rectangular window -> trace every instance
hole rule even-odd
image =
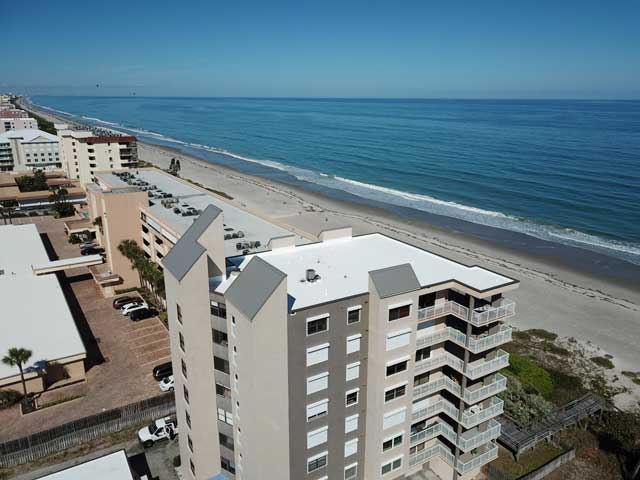
[[[411,329],[404,329],[399,331],[390,333],[387,334],[386,345],[386,350],[388,351],[405,346],[409,345],[410,341]]]
[[[310,366],[327,361],[328,357],[329,348],[330,344],[328,342],[323,344],[307,348],[306,361],[306,365]]]
[[[214,329],[212,331],[212,336],[213,342],[219,345],[224,346],[228,346],[228,337],[227,333]]]
[[[402,462],[402,457],[396,459],[386,463],[382,465],[381,470],[381,475],[385,475],[391,472],[400,468],[401,468]]]
[[[182,319],[182,315],[181,308],[179,304],[176,305],[177,313],[177,319],[180,324],[184,323],[183,322]]]
[[[307,433],[307,449],[310,449],[316,446],[323,444],[327,442],[328,434],[328,428],[329,427],[325,426],[320,428],[313,431]]]
[[[328,413],[328,402],[329,404],[328,398],[320,401],[307,405],[306,410],[307,408],[307,420],[308,422],[318,418],[325,417]]]
[[[329,316],[330,315],[326,314],[321,316],[313,317],[308,318],[306,322],[307,328],[307,336],[326,331],[328,330]]]
[[[214,368],[217,370],[222,372],[226,374],[230,374],[229,363],[228,361],[216,356],[214,356]]]
[[[382,447],[383,452],[385,452],[402,444],[403,438],[403,434],[399,434],[392,437],[386,438],[383,442],[383,449]]]
[[[430,372],[426,372],[418,375],[414,376],[414,386],[418,386],[429,382],[430,376]]]
[[[386,376],[388,377],[407,370],[408,360],[401,360],[399,361],[393,361],[394,363],[387,364],[386,369]]]
[[[220,384],[216,383],[216,394],[225,398],[231,398],[231,390],[228,388]]]
[[[389,308],[388,315],[388,321],[393,321],[410,316],[411,304],[407,304],[393,308]]]
[[[355,463],[345,467],[344,476],[344,480],[356,480],[357,476],[357,463]]]
[[[236,470],[235,469],[235,463],[232,461],[222,456],[220,457],[221,461],[221,467],[225,470],[233,474],[235,474]]]
[[[389,412],[384,414],[383,423],[383,429],[387,429],[401,424],[405,421],[406,415],[406,407]]]
[[[222,433],[219,433],[219,443],[230,450],[234,450],[234,445],[233,438],[230,437]]]
[[[229,412],[225,411],[222,407],[217,409],[218,416],[218,420],[219,420],[229,425],[233,425],[233,415]]]
[[[347,407],[352,406],[358,404],[359,398],[359,388],[358,388],[346,392],[345,399],[346,399],[345,403]]]
[[[359,414],[356,414],[345,418],[345,433],[349,433],[358,429],[358,426]]]
[[[307,395],[320,391],[324,390],[328,388],[328,382],[329,372],[323,372],[323,373],[316,375],[307,378]]]
[[[385,403],[401,397],[406,394],[406,384],[402,385],[385,389]]]
[[[211,301],[210,304],[210,313],[215,316],[226,319],[226,305],[213,301]]]
[[[356,438],[345,442],[344,450],[344,454],[345,458],[346,458],[357,453],[358,447],[358,439]]]
[[[359,361],[347,365],[346,368],[346,381],[350,381],[359,378],[360,365]]]
[[[415,361],[418,362],[425,359],[429,358],[431,350],[431,347],[424,347],[417,350],[415,356]]]
[[[355,324],[356,323],[360,322],[361,312],[361,306],[355,306],[353,307],[349,307],[347,311],[347,325]]]
[[[184,337],[182,333],[183,332],[179,332],[179,341],[180,347],[183,352],[185,352],[185,346]]]
[[[362,336],[361,334],[358,334],[347,337],[346,344],[346,350],[347,354],[358,352],[360,349],[360,341]]]
[[[327,462],[328,452],[324,452],[322,453],[308,458],[307,463],[307,473],[310,473],[326,466]]]

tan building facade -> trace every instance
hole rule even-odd
[[[506,378],[498,372],[508,365],[508,355],[499,346],[511,340],[511,328],[503,322],[515,313],[514,304],[503,296],[518,285],[518,281],[476,266],[466,266],[379,234],[352,237],[350,227],[323,232],[319,243],[296,246],[282,237],[271,242],[269,251],[227,258],[223,271],[219,240],[224,234],[224,213],[209,206],[162,261],[164,266],[178,417],[186,428],[180,430],[181,455],[186,479],[207,479],[220,471],[239,479],[397,479],[427,468],[444,480],[475,478],[485,464],[496,458],[500,425],[493,419],[502,412],[503,404],[495,395],[506,388]]]

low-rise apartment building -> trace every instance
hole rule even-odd
[[[12,130],[38,129],[38,124],[36,120],[32,118],[20,116],[6,115],[4,114],[14,111],[10,111],[6,112],[0,112],[0,126],[1,132],[6,132]],[[21,112],[20,110],[15,112]]]
[[[503,322],[515,313],[514,304],[503,295],[518,287],[518,281],[477,266],[467,266],[377,233],[353,237],[349,227],[321,232],[319,243],[296,245],[293,237],[272,238],[268,251],[229,256],[223,247],[226,214],[214,206],[208,206],[163,260],[166,291],[182,463],[184,478],[204,480],[221,471],[240,479],[343,480],[404,478],[426,467],[445,480],[474,478],[481,467],[497,457],[500,425],[494,418],[502,412],[503,402],[495,395],[506,388],[506,378],[498,372],[509,363],[509,355],[499,347],[511,339],[511,328]]]
[[[44,172],[48,189],[36,191],[21,191],[16,180],[20,177],[34,175],[30,172],[6,172],[0,173],[0,202],[9,202],[21,211],[49,209],[52,205],[51,197],[52,193],[50,189],[53,187],[61,187],[66,189],[67,193],[67,202],[75,204],[81,204],[85,202],[86,198],[85,192],[80,186],[78,180],[70,180],[65,177],[63,172],[59,170],[48,170]]]
[[[23,130],[11,130],[0,134],[0,171],[31,171],[35,169],[49,170],[62,168],[58,138],[46,132],[36,129],[25,129]]]
[[[94,174],[99,171],[110,171],[136,167],[138,163],[137,150],[137,138],[132,136],[97,136],[88,131],[78,131],[70,129],[67,124],[55,124],[60,144],[62,162],[69,178],[77,179],[84,185],[94,181]]]
[[[94,274],[105,295],[112,295],[114,290],[139,286],[139,276],[131,268],[130,262],[117,249],[122,240],[135,240],[142,248],[146,257],[161,267],[161,260],[195,221],[198,215],[211,204],[224,211],[227,222],[224,229],[223,241],[225,254],[230,256],[247,251],[255,252],[266,250],[269,239],[281,236],[290,236],[292,232],[245,210],[202,188],[154,168],[146,168],[116,172],[95,172],[95,182],[86,185],[89,216],[92,221],[98,218],[101,225],[98,234],[99,242],[105,250],[108,263],[95,269]],[[296,240],[299,244],[308,240],[299,234]]]

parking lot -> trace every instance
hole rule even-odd
[[[0,411],[0,441],[20,437],[86,416],[160,394],[157,383],[150,374],[154,365],[169,361],[170,350],[167,330],[156,316],[135,323],[112,307],[112,300],[103,298],[88,270],[84,267],[58,274],[63,289],[87,351],[86,370],[87,381],[48,391],[39,400],[41,404],[72,397],[78,398],[21,417],[18,406]],[[37,217],[22,219],[14,219],[14,223],[34,223],[59,258],[69,258],[79,255],[79,246],[68,244],[64,231],[64,221],[46,217]]]

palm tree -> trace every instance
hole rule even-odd
[[[141,287],[143,284],[143,276],[141,260],[144,258],[143,252],[135,240],[129,240],[122,240],[118,246],[118,251],[126,258],[131,262],[132,268],[138,271],[139,279]]]
[[[9,349],[7,355],[3,357],[2,362],[7,365],[14,367],[17,366],[20,372],[24,395],[26,398],[27,394],[26,383],[24,378],[23,365],[26,364],[32,355],[32,351],[27,349],[14,347]]]

